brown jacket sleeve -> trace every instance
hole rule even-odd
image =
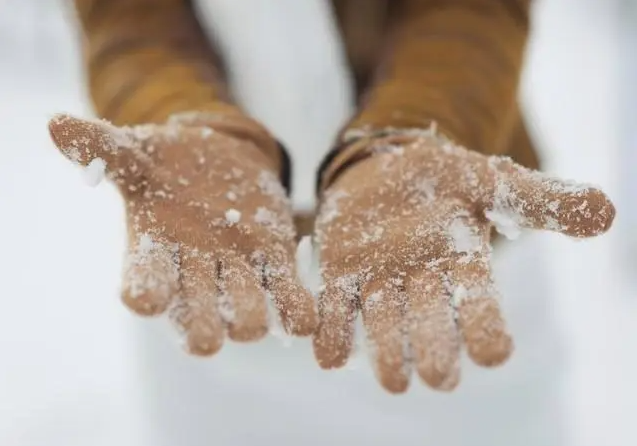
[[[402,0],[392,3],[393,8],[388,33],[371,86],[364,95],[358,113],[344,129],[337,144],[337,149],[328,156],[321,169],[322,183],[331,182],[333,174],[342,170],[357,154],[348,152],[349,135],[364,135],[388,129],[426,128],[435,121],[439,130],[447,136],[471,149],[487,154],[503,154],[519,120],[517,109],[517,91],[529,29],[530,0]]]
[[[74,0],[79,19],[84,33],[84,50],[91,97],[98,115],[120,125],[163,121],[166,117],[175,112],[196,110],[217,112],[232,108],[220,59],[206,38],[196,18],[190,0]]]

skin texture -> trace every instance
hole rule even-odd
[[[316,225],[316,237],[320,252],[324,288],[319,298],[320,327],[314,338],[314,351],[320,366],[327,369],[343,367],[352,351],[354,320],[361,313],[376,374],[382,386],[390,392],[399,393],[407,389],[412,369],[432,388],[446,391],[455,388],[459,381],[459,358],[462,345],[475,363],[489,367],[501,364],[511,355],[513,345],[500,310],[498,293],[492,279],[490,234],[492,226],[487,216],[498,213],[523,228],[551,230],[579,238],[596,236],[608,230],[616,214],[610,200],[598,189],[550,178],[516,164],[508,158],[483,155],[456,145],[432,132],[412,131],[358,142],[368,156],[346,171],[325,191]]]
[[[129,308],[139,315],[150,316],[167,313],[183,335],[188,352],[199,355],[212,355],[221,349],[225,337],[241,342],[254,341],[264,337],[273,321],[268,320],[268,300],[272,301],[287,332],[296,335],[306,336],[312,333],[317,323],[314,299],[297,281],[294,257],[296,246],[290,203],[277,177],[276,165],[255,142],[266,138],[261,130],[252,123],[201,114],[176,115],[166,124],[118,128],[104,122],[79,120],[68,116],[58,116],[50,122],[51,135],[59,150],[73,162],[86,166],[98,157],[105,162],[108,177],[117,185],[126,204],[129,240],[129,247],[125,263],[122,299]]]

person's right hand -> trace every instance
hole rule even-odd
[[[278,178],[275,163],[260,148],[264,144],[277,144],[251,120],[232,118],[218,120],[208,115],[185,114],[174,117],[165,124],[118,128],[101,121],[85,121],[61,114],[50,121],[49,128],[54,142],[66,157],[83,166],[103,162],[109,179],[116,183],[126,203],[129,238],[123,288],[123,302],[139,315],[157,315],[167,312],[185,335],[188,351],[198,355],[212,355],[222,347],[225,333],[234,341],[252,341],[262,338],[268,331],[267,299],[272,298],[287,333],[304,336],[312,333],[317,322],[314,300],[298,281],[295,266],[295,234],[290,203]]]

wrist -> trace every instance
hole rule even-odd
[[[328,154],[320,165],[317,178],[317,192],[319,196],[336,182],[345,172],[356,168],[357,164],[376,155],[393,150],[398,146],[407,144],[417,139],[429,140],[435,145],[455,144],[454,139],[448,132],[440,130],[434,121],[428,128],[399,128],[387,127],[379,129],[370,128],[356,129],[349,129],[341,133],[338,144]]]

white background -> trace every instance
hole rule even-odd
[[[104,184],[93,190],[84,185],[78,172],[55,151],[46,132],[46,121],[55,111],[89,114],[82,75],[77,32],[59,0],[0,0],[0,233],[4,238],[0,246],[0,446],[70,446],[79,445],[156,446],[146,435],[157,428],[145,416],[148,406],[143,388],[154,371],[144,354],[138,326],[150,323],[132,317],[121,305],[117,296],[124,237],[122,206],[113,189]],[[619,71],[629,51],[620,28],[632,25],[620,13],[618,1],[546,0],[537,2],[534,33],[522,94],[535,134],[549,162],[546,169],[559,175],[601,185],[619,203],[617,231],[596,240],[576,242],[546,233],[538,237],[553,291],[550,300],[569,355],[561,400],[561,416],[569,434],[564,446],[625,446],[637,444],[634,419],[637,414],[637,295],[626,278],[637,273],[636,263],[629,264],[623,241],[635,232],[626,220],[622,226],[622,207],[632,203],[620,173],[628,171],[622,150],[628,152],[625,119],[620,102],[627,90]],[[284,28],[265,34],[255,14],[244,16],[240,33],[230,1],[216,1],[219,14],[224,14],[225,34],[233,32],[246,40],[261,38],[262,48],[244,44],[255,56],[238,56],[233,64],[263,64],[259,73],[238,79],[245,96],[255,96],[249,107],[288,142],[300,163],[298,178],[310,176],[315,163],[339,121],[347,114],[345,84],[336,68],[319,58],[339,57],[329,48],[314,58],[301,57],[298,40],[312,32],[312,27]],[[518,264],[525,275],[534,275],[532,264],[525,265],[523,248],[536,249],[527,242],[522,249],[507,249],[499,264]],[[236,373],[254,386],[269,385],[257,372],[259,360]],[[292,9],[301,2],[281,1],[283,13],[315,15],[317,2],[309,0],[307,8]],[[299,187],[295,199],[306,205],[309,188]],[[526,327],[542,336],[543,324]],[[537,387],[552,378],[537,375]],[[263,404],[257,391],[252,393],[255,404]],[[210,438],[209,444],[232,444]],[[268,95],[279,100],[269,107]],[[485,446],[468,440],[466,446]],[[319,391],[308,385],[308,395]]]

